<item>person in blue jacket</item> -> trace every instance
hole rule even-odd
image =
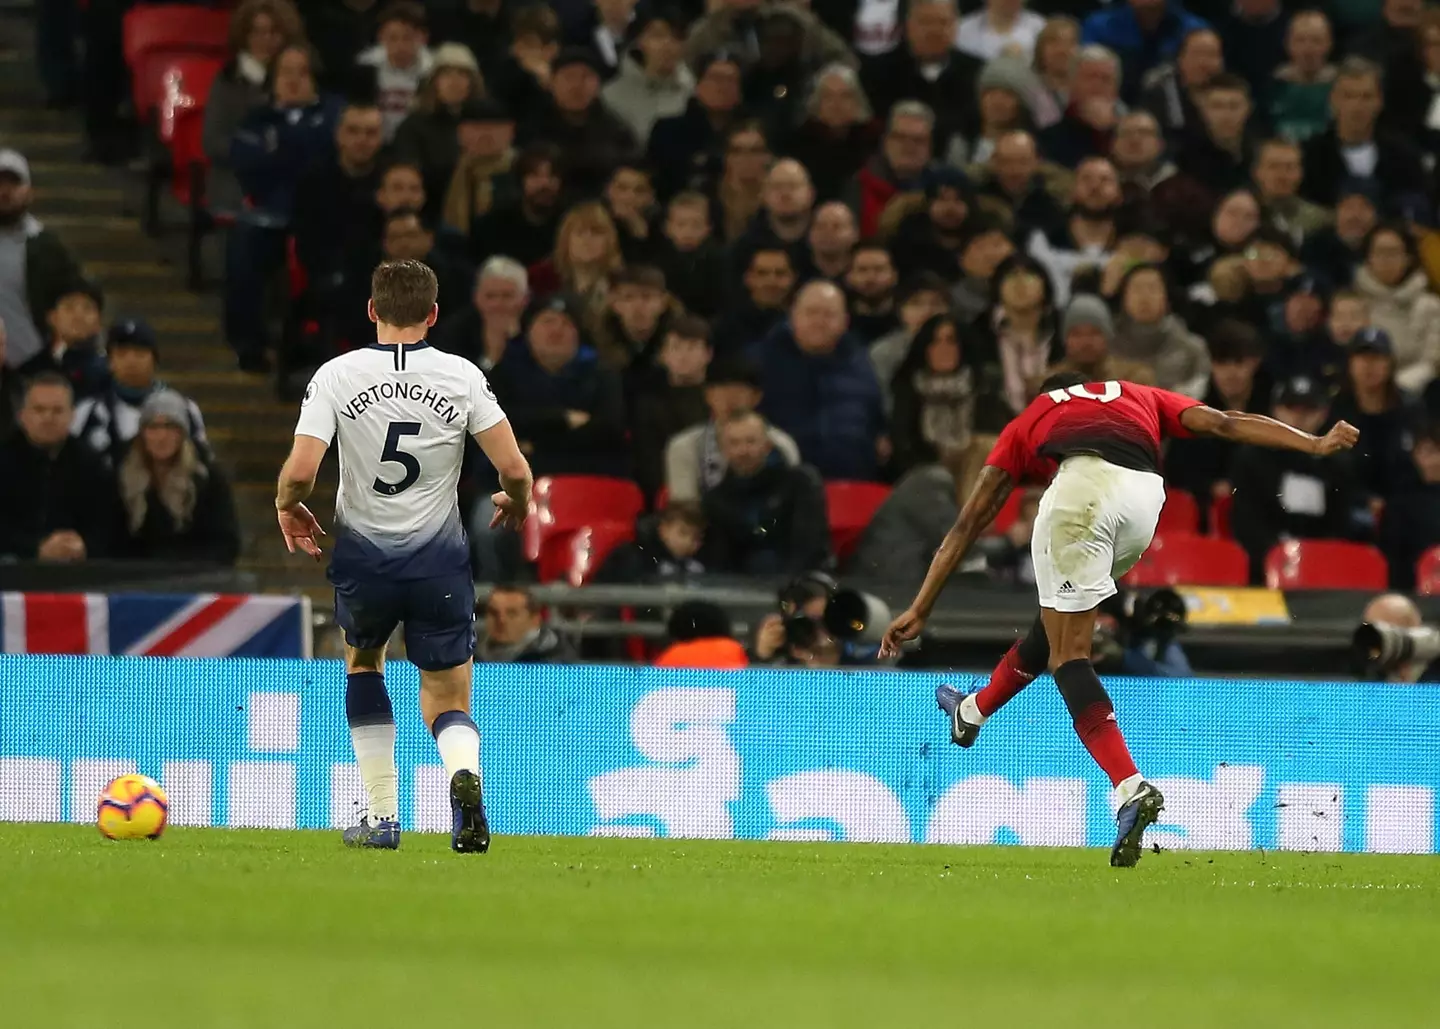
[[[1193,31],[1210,28],[1204,20],[1189,13],[1178,0],[1129,0],[1089,15],[1082,24],[1082,41],[1087,44],[1100,44],[1113,51],[1120,57],[1124,75],[1121,96],[1131,105],[1137,101],[1142,80],[1149,71],[1175,57],[1184,38]]]
[[[275,59],[270,78],[271,104],[253,110],[242,122],[231,142],[230,161],[246,201],[228,238],[225,295],[225,332],[243,370],[262,372],[270,367],[265,352],[264,294],[267,281],[284,264],[286,231],[290,224],[297,187],[303,175],[313,165],[333,155],[341,104],[317,94],[312,57],[307,47],[296,45],[283,50]]]
[[[793,436],[804,460],[828,480],[875,480],[889,455],[880,388],[863,344],[849,332],[844,294],[831,283],[818,280],[803,286],[792,305],[790,318],[775,328],[752,349],[751,357],[761,372],[763,398],[760,411],[778,428]]]

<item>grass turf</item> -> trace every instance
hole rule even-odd
[[[1440,858],[1250,853],[1148,853],[1137,870],[1110,870],[1103,851],[500,837],[490,856],[452,856],[443,837],[407,835],[400,853],[346,852],[334,833],[174,830],[157,843],[109,843],[87,826],[0,825],[0,1004],[4,1024],[61,1027],[263,1027],[456,1025],[520,1027],[876,1027],[933,1024],[1084,1027],[1136,1022],[1178,1027],[1440,1026],[1432,968],[1440,946]]]

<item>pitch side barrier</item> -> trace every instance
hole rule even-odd
[[[484,666],[476,672],[476,719],[482,731],[487,798],[498,833],[1081,846],[1108,845],[1113,832],[1111,793],[1074,736],[1063,705],[1048,678],[1039,680],[989,723],[974,750],[952,748],[932,697],[940,676],[889,672],[711,672],[605,667]],[[0,656],[0,820],[90,821],[101,785],[117,774],[137,770],[160,779],[170,793],[172,821],[180,825],[326,828],[352,823],[362,795],[344,721],[343,668],[335,661]],[[1435,852],[1440,763],[1440,689],[1435,686],[1195,679],[1109,681],[1132,751],[1167,797],[1167,811],[1153,838],[1165,848],[1274,848],[1319,851]],[[417,713],[415,667],[396,661],[386,671],[398,721],[403,822],[421,831],[449,828],[444,773]],[[1336,730],[1336,711],[1365,712]],[[968,688],[974,678],[948,676]]]

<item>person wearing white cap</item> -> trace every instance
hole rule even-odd
[[[413,110],[399,126],[394,139],[394,149],[398,159],[418,164],[422,170],[428,201],[425,214],[432,217],[440,212],[450,180],[461,155],[459,134],[466,107],[485,99],[486,89],[476,58],[469,48],[459,43],[446,43],[434,48],[432,70],[416,94]]]
[[[16,369],[42,350],[44,342],[42,320],[55,302],[80,276],[78,265],[60,239],[31,214],[32,184],[29,162],[16,149],[0,148],[0,320],[8,329],[5,362]]]

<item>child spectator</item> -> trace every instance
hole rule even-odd
[[[666,291],[664,274],[654,266],[640,265],[620,269],[612,275],[603,313],[594,333],[596,349],[601,365],[624,373],[632,380],[651,368],[666,336],[667,323],[677,307]]]
[[[95,283],[80,279],[62,293],[45,316],[46,330],[44,348],[19,367],[22,379],[48,372],[60,375],[70,384],[74,399],[93,397],[105,388],[107,374],[104,355],[101,314],[104,302],[101,290]]]
[[[632,438],[636,452],[636,478],[646,496],[655,496],[665,482],[665,459],[669,443],[685,430],[705,423],[708,413],[705,396],[707,372],[712,356],[708,338],[709,327],[702,319],[686,315],[673,321],[659,350],[656,367],[640,378],[636,386]]]
[[[384,117],[384,137],[387,143],[393,141],[402,122],[407,118],[423,83],[434,67],[434,58],[427,47],[428,27],[424,6],[409,0],[397,0],[381,10],[377,20],[377,43],[356,58],[361,73],[363,91],[374,98]]]
[[[709,203],[702,193],[687,191],[676,195],[668,205],[661,236],[655,243],[655,262],[665,269],[670,291],[686,309],[702,317],[711,318],[719,311],[724,299],[724,283],[727,267],[723,246],[712,236]]]
[[[486,70],[490,95],[499,100],[520,122],[538,113],[547,102],[552,72],[552,63],[559,51],[560,23],[554,10],[542,4],[523,6],[516,10],[511,25],[511,40],[507,53],[492,73]]]
[[[669,504],[652,518],[642,518],[633,541],[622,544],[609,554],[593,578],[594,583],[645,584],[683,583],[706,571],[697,557],[704,543],[705,520],[699,504],[687,502]]]

